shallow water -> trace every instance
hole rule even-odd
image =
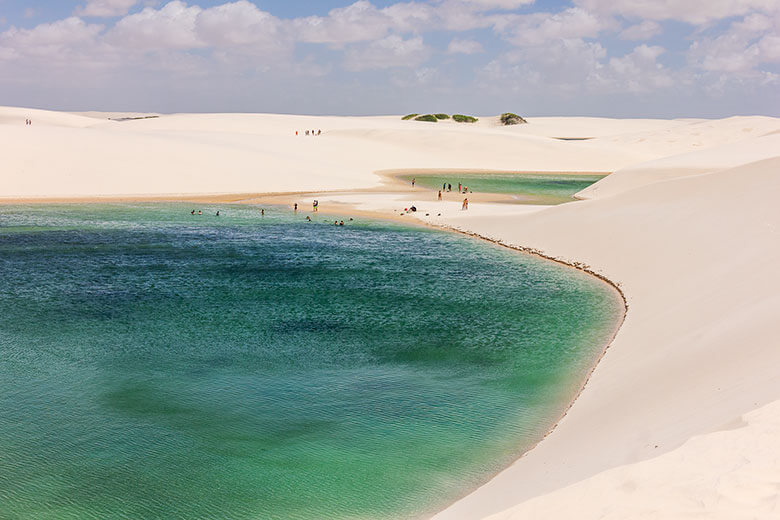
[[[407,182],[415,179],[417,185],[434,190],[440,190],[444,183],[452,184],[452,191],[457,191],[458,182],[467,186],[472,193],[493,193],[513,195],[517,203],[530,204],[544,204],[553,205],[573,201],[575,194],[605,177],[604,175],[525,174],[442,174],[426,175],[407,175],[400,177]]]
[[[352,222],[342,229],[273,208],[260,218],[257,208],[229,206],[218,219],[210,206],[200,218],[181,205],[0,206],[0,518],[82,519],[263,518],[271,519],[404,518],[435,510],[487,479],[542,435],[570,400],[613,327],[621,305],[602,283],[571,269],[450,234],[375,222]]]

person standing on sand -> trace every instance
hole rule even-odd
[[[411,181],[411,184],[413,188],[415,187],[416,179],[417,178],[413,178]]]
[[[452,188],[452,186],[453,185],[449,184],[447,186],[447,191],[450,192],[451,192]]]
[[[438,195],[438,200],[441,201],[442,199],[442,192],[443,191],[439,190]]]
[[[318,200],[315,199],[313,202],[313,210],[314,212],[318,212]]]
[[[265,214],[264,209],[261,209],[261,216],[264,216]]]
[[[469,202],[468,203],[468,198],[465,198],[462,204],[462,210],[468,210]]]
[[[458,185],[458,192],[461,193],[462,191],[462,185],[460,182]]]

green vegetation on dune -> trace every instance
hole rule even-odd
[[[411,120],[425,122],[437,122],[440,120],[445,120],[452,119],[459,123],[475,123],[479,119],[472,116],[457,114],[451,116],[445,113],[429,114],[422,115],[415,113],[403,116],[401,119],[406,121]]]
[[[503,113],[500,117],[501,123],[506,126],[512,125],[523,124],[527,124],[527,121],[519,115],[512,113]]]
[[[460,114],[456,114],[452,116],[452,119],[459,123],[474,123],[478,121],[478,118],[472,117],[474,116],[469,116]]]

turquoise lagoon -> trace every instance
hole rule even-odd
[[[623,305],[605,284],[575,270],[456,235],[373,221],[359,221],[337,228],[317,216],[312,224],[286,210],[239,206],[205,207],[203,216],[190,216],[191,207],[177,204],[0,206],[0,519],[175,519],[220,518],[241,519],[410,518],[430,513],[479,485],[541,438],[572,399],[614,328]]]
[[[462,183],[475,193],[492,193],[512,195],[517,203],[554,205],[574,201],[575,194],[605,177],[605,175],[539,174],[506,174],[486,173],[454,174],[437,174],[405,175],[400,178],[408,182],[415,178],[417,185],[434,190],[440,190],[445,182],[452,185],[452,189],[456,192],[458,183]]]

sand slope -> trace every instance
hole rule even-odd
[[[489,520],[554,520],[570,518],[592,518],[621,520],[628,518],[661,519],[707,518],[713,520],[744,520],[760,518],[777,518],[780,514],[777,492],[777,482],[780,453],[777,448],[777,441],[780,436],[780,400],[744,416],[744,421],[736,421],[729,429],[692,438],[680,448],[650,460],[609,470],[594,477],[551,494],[531,500],[507,511],[491,516]]]
[[[743,414],[780,398],[778,330],[777,318],[780,305],[780,212],[776,209],[780,190],[780,156],[724,171],[651,184],[612,196],[553,208],[512,218],[459,216],[445,220],[453,226],[520,245],[536,248],[556,257],[584,262],[621,284],[631,305],[625,324],[578,401],[551,437],[485,486],[436,518],[475,518],[507,509],[528,499],[592,477],[603,470],[659,456],[682,445],[690,437],[727,428]],[[693,489],[677,479],[686,478],[675,465],[687,448],[655,464],[612,473],[579,489],[590,489],[607,481],[611,487],[651,486],[654,481],[665,480],[671,488],[691,495],[675,497],[690,506],[686,513],[665,518],[697,518],[725,507],[730,489],[708,490],[708,478],[727,478],[731,470],[714,455],[690,460],[687,470],[701,475],[700,487]],[[599,506],[614,505],[624,518],[642,517],[641,503],[634,504],[630,494],[622,494],[623,504],[616,497],[594,494],[581,497],[592,514],[577,518],[601,518]],[[534,501],[533,509],[517,509],[536,518],[553,518],[562,506],[556,492],[545,500]],[[780,466],[773,466],[774,483],[780,481]],[[721,492],[724,503],[706,499]],[[734,448],[713,442],[714,451]],[[769,497],[777,502],[779,488]],[[743,469],[749,473],[749,460]]]

